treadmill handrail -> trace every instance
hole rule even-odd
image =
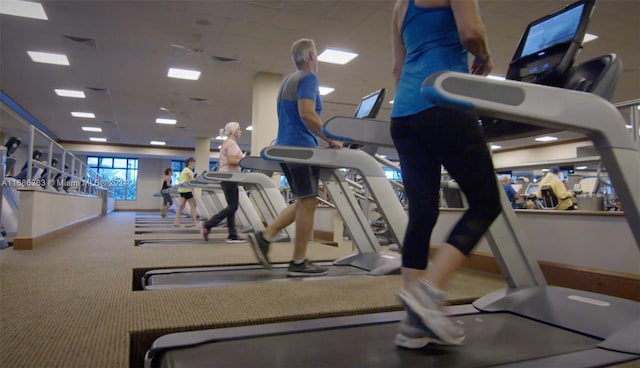
[[[265,147],[261,152],[261,157],[267,160],[282,162],[306,164],[316,166],[335,169],[346,168],[350,168],[358,170],[362,175],[372,177],[386,177],[385,173],[377,161],[364,152],[358,150],[323,148],[315,148],[284,146],[276,146]]]
[[[625,215],[640,251],[640,195],[637,191],[640,186],[640,150],[626,130],[624,118],[613,104],[594,94],[527,83],[506,80],[502,81],[458,72],[439,72],[428,77],[423,83],[422,92],[423,96],[439,105],[461,110],[473,110],[486,116],[546,127],[580,132],[588,136],[593,142],[610,174],[611,179],[623,206]]]
[[[422,93],[424,97],[439,105],[461,110],[473,110],[484,116],[525,123],[542,127],[567,129],[585,134],[593,140],[596,147],[613,147],[638,151],[637,147],[624,127],[625,123],[618,109],[608,101],[595,94],[509,80],[497,80],[475,75],[456,72],[439,72],[431,75],[423,82]],[[575,106],[581,106],[578,110]]]

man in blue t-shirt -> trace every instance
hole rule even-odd
[[[509,177],[506,175],[501,175],[500,177],[500,181],[502,185],[503,189],[504,189],[511,204],[513,209],[517,209],[518,207],[516,200],[519,199],[519,195],[517,194],[515,190],[510,183]]]
[[[279,123],[277,141],[278,145],[306,147],[318,147],[318,137],[326,141],[330,147],[343,147],[340,142],[328,139],[321,131],[322,123],[320,116],[322,103],[319,92],[319,81],[315,74],[318,69],[317,51],[313,39],[301,39],[293,43],[291,51],[297,70],[285,77],[278,95],[277,108]],[[317,203],[316,199],[319,177],[319,168],[301,164],[281,164],[284,174],[297,201],[283,210],[274,221],[264,231],[249,234],[249,239],[257,258],[266,269],[271,267],[268,257],[271,239],[283,229],[295,221],[296,225],[296,235],[292,259],[288,267],[287,276],[321,276],[328,273],[328,269],[319,267],[306,259],[307,242],[311,235]]]

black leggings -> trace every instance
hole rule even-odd
[[[237,237],[237,232],[235,226],[235,215],[238,208],[239,194],[237,183],[223,181],[220,184],[225,196],[227,203],[227,207],[222,210],[205,222],[205,226],[208,230],[218,225],[226,217],[229,236],[231,238]]]
[[[464,255],[468,255],[501,211],[501,207],[496,176],[486,142],[477,123],[477,117],[463,112],[436,107],[410,116],[391,119],[391,134],[400,159],[403,181],[409,204],[409,220],[402,250],[402,267],[417,269],[425,269],[428,262],[430,240],[439,212],[439,195],[442,165],[448,172],[456,181],[465,194],[469,204],[469,208],[450,233],[447,242],[461,251]]]

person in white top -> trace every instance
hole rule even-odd
[[[211,228],[217,226],[225,217],[229,233],[226,243],[244,243],[246,240],[238,236],[235,226],[235,214],[238,208],[238,197],[239,195],[237,183],[222,181],[220,184],[224,193],[227,203],[227,207],[223,209],[206,221],[202,222],[202,227],[201,231],[204,239],[208,242],[208,236]],[[237,122],[228,122],[222,132],[227,138],[223,143],[220,152],[218,167],[218,172],[242,172],[238,164],[244,155],[237,143],[242,133],[240,126]]]

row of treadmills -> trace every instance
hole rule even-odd
[[[465,345],[460,347],[430,345],[420,350],[404,350],[394,346],[393,337],[403,311],[170,334],[158,338],[147,352],[144,365],[148,367],[481,367],[489,366],[530,367],[600,367],[640,359],[640,302],[577,290],[548,286],[536,261],[530,255],[506,195],[501,191],[504,211],[485,235],[508,284],[507,288],[482,297],[471,304],[446,309],[455,322],[464,326],[467,334]],[[612,54],[571,68],[596,1],[583,0],[530,24],[510,66],[509,80],[501,81],[455,72],[436,73],[425,80],[422,91],[424,96],[442,106],[471,111],[481,116],[487,132],[496,132],[513,123],[519,133],[524,123],[543,129],[578,131],[591,138],[609,172],[635,240],[640,250],[640,150],[624,127],[624,120],[615,107],[607,101],[620,73],[620,61]],[[399,205],[396,196],[386,195],[390,185],[378,163],[364,151],[271,146],[261,150],[262,161],[312,164],[323,168],[322,180],[340,190],[340,179],[335,172],[339,168],[351,168],[359,171],[383,211],[383,215],[397,239],[403,239],[407,215],[391,215]],[[350,117],[335,117],[325,123],[323,130],[328,137],[367,146],[389,147],[393,145],[388,130],[388,122]],[[362,250],[344,263],[375,273],[388,273],[398,269],[398,259],[373,249]],[[562,32],[564,38],[555,43],[532,42],[545,50],[522,55],[529,38],[545,33],[546,28],[567,23],[576,27]],[[254,167],[259,158],[250,158],[240,164]],[[559,84],[559,77],[565,75],[566,84]],[[577,22],[567,21],[576,16]]]

